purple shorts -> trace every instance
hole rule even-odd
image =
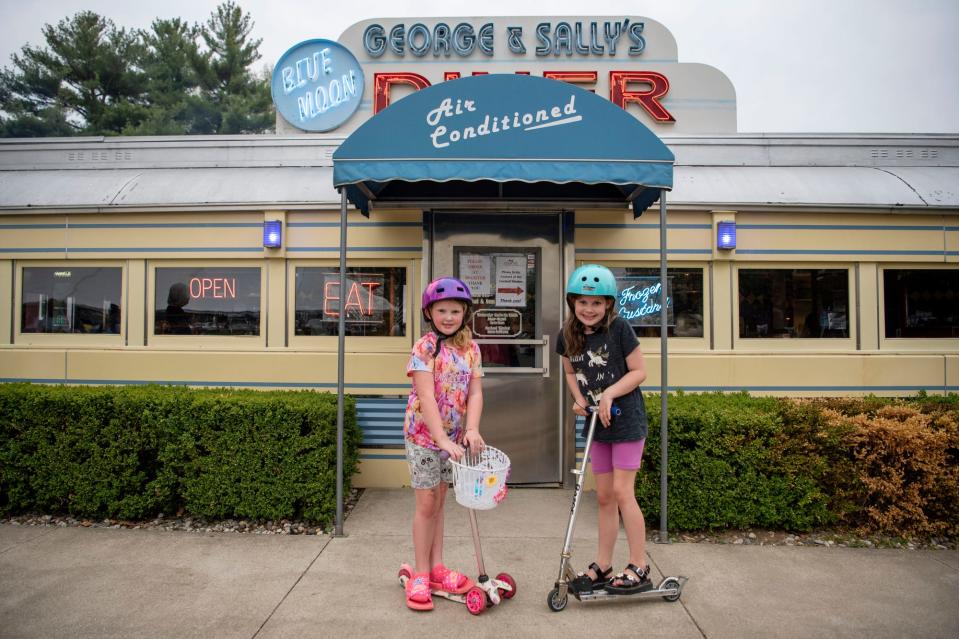
[[[590,461],[593,474],[601,474],[613,472],[613,468],[623,470],[636,470],[640,468],[645,443],[645,439],[631,441],[610,443],[593,441],[590,453]]]

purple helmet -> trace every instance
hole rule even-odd
[[[423,293],[421,307],[424,312],[434,303],[443,300],[459,300],[465,302],[469,308],[473,302],[469,288],[462,280],[452,277],[442,277],[432,281],[426,288]]]

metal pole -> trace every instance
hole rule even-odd
[[[345,398],[344,391],[345,356],[345,316],[346,264],[347,228],[347,195],[345,187],[340,187],[341,200],[340,229],[340,265],[338,335],[338,366],[337,389],[337,445],[336,468],[336,510],[334,526],[334,537],[344,536],[343,525],[344,498],[343,493],[343,457],[344,411]]]
[[[661,303],[660,319],[661,339],[661,474],[660,484],[661,494],[659,543],[668,543],[667,524],[667,478],[668,456],[668,430],[667,395],[668,391],[667,314],[667,297],[668,290],[667,281],[667,251],[666,190],[660,189],[660,259]]]

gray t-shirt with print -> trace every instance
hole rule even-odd
[[[587,334],[584,352],[568,356],[575,373],[579,389],[591,404],[598,405],[603,389],[615,383],[627,373],[626,357],[639,347],[639,342],[628,322],[620,317],[616,317],[611,324],[609,330]],[[596,441],[613,442],[640,440],[647,436],[648,422],[641,390],[637,388],[629,393],[614,400],[614,405],[620,409],[621,414],[613,416],[609,428],[598,427],[594,437]],[[556,352],[562,356],[566,356],[563,336],[561,332],[556,341]]]

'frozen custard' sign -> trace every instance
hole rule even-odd
[[[430,136],[433,148],[443,148],[467,139],[487,136],[513,130],[529,131],[574,123],[583,120],[582,115],[577,113],[575,105],[575,95],[570,94],[568,102],[549,105],[530,111],[506,113],[485,113],[479,111],[475,101],[470,100],[446,98],[426,115],[426,122],[432,129]],[[441,124],[444,120],[463,115],[468,124],[463,125]]]
[[[271,88],[273,99],[277,109],[286,120],[303,130],[317,132],[329,131],[338,127],[352,116],[360,104],[364,89],[364,79],[362,69],[353,54],[346,48],[335,42],[323,39],[313,39],[295,45],[282,56],[273,71]]]
[[[627,277],[619,277],[616,309],[619,315],[625,319],[633,326],[659,326],[662,307],[663,288],[659,278],[651,277]],[[667,292],[666,302],[667,308],[667,325],[674,326],[672,301]],[[671,289],[671,281],[667,276],[667,284]]]

